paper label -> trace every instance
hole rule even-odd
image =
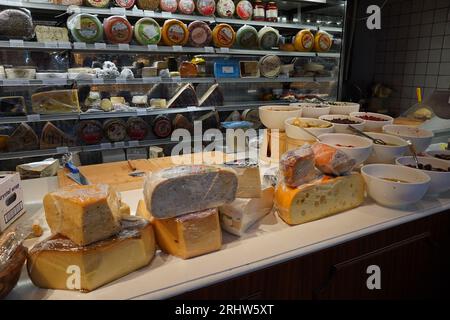
[[[40,121],[40,115],[38,114],[29,114],[31,115],[27,115],[27,121],[32,122]]]
[[[74,49],[86,49],[86,43],[84,42],[75,42],[73,43]]]
[[[96,49],[106,49],[106,44],[104,43],[95,43],[94,46]]]
[[[225,74],[235,73],[234,72],[234,67],[232,66],[223,66],[222,68],[222,72]]]

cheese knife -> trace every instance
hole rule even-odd
[[[65,175],[79,184],[82,185],[88,185],[89,183],[89,181],[87,179],[72,162],[69,161],[65,163],[65,167],[71,172],[69,173],[68,173]]]

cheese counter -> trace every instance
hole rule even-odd
[[[150,265],[88,293],[72,291],[40,289],[33,285],[24,266],[18,284],[6,299],[164,299],[178,296],[188,292],[220,283],[225,283],[231,279],[285,263],[347,242],[356,240],[381,231],[410,223],[450,209],[450,193],[448,192],[436,197],[425,196],[421,201],[402,210],[381,207],[368,198],[357,208],[319,220],[295,226],[289,226],[272,212],[252,227],[241,239],[224,232],[222,250],[186,260],[181,259],[158,251]],[[20,219],[39,218],[44,222],[42,199],[46,193],[55,190],[58,186],[57,177],[28,180],[23,181],[25,200],[28,213]],[[131,212],[135,212],[138,202],[143,196],[143,189],[121,191],[122,200],[130,206]],[[25,245],[29,247],[48,236],[50,231],[45,227],[45,232],[40,239],[26,240]],[[445,212],[445,221],[448,221],[448,212]]]

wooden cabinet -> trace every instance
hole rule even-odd
[[[447,211],[391,228],[350,241],[264,269],[240,276],[227,281],[196,290],[174,297],[174,299],[393,299],[442,297],[450,287],[450,212]],[[367,286],[367,279],[373,275],[373,271],[367,273],[369,265],[379,267],[381,288],[369,290]]]

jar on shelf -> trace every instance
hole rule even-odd
[[[272,2],[272,1],[266,5],[265,14],[265,20],[269,22],[277,22],[278,20],[278,8],[276,2]]]
[[[253,4],[253,20],[258,21],[264,21],[265,19],[265,5],[262,0],[255,0]]]

